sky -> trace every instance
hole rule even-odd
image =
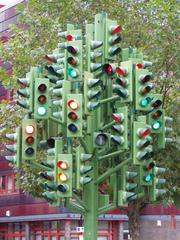
[[[5,5],[7,5],[16,1],[17,0],[0,0],[0,4]]]

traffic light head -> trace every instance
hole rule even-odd
[[[36,156],[37,142],[37,125],[36,120],[32,119],[23,119],[22,122],[22,160],[36,160]]]
[[[67,48],[66,46],[67,52],[67,64],[68,62],[67,68],[67,72],[68,80],[82,80],[82,40],[77,40],[79,41],[72,41],[67,43]]]
[[[113,92],[120,96],[122,102],[131,102],[132,100],[132,81],[133,83],[132,74],[132,61],[123,61],[125,62],[121,62],[120,67],[119,65],[116,69],[116,84],[113,84]]]
[[[136,110],[147,111],[149,111],[151,108],[151,102],[153,99],[151,95],[150,94],[151,89],[152,91],[153,86],[151,82],[152,78],[152,73],[150,72],[146,69],[139,69],[136,65],[135,72],[135,106]]]
[[[57,186],[58,194],[60,197],[72,197],[72,173],[73,175],[72,168],[72,155],[70,154],[58,154],[57,163],[57,175],[56,182]]]
[[[117,45],[120,43],[121,39],[121,38],[120,34],[122,29],[121,26],[117,25],[117,23],[118,22],[107,19],[106,18],[105,27],[105,59],[115,60],[116,59],[116,55],[120,53],[121,52],[121,48]]]
[[[21,168],[21,152],[22,136],[21,127],[17,127],[19,128],[16,128],[16,132],[13,134],[6,134],[6,138],[9,139],[9,140],[14,142],[14,144],[10,145],[5,145],[5,148],[10,152],[14,154],[12,155],[13,154],[6,156],[5,155],[5,159],[9,161],[10,162],[14,163],[16,168]]]
[[[68,94],[67,97],[67,136],[70,137],[81,137],[82,135],[82,94]]]
[[[47,119],[49,116],[50,109],[49,108],[49,79],[45,78],[36,78],[35,81],[35,86],[34,103],[34,114],[36,119]]]
[[[153,152],[151,144],[152,143],[152,139],[150,135],[152,131],[151,126],[148,125],[144,122],[134,122],[133,125],[133,163],[139,165],[143,165],[144,163],[144,161],[146,161],[152,158],[153,156]]]
[[[152,133],[159,133],[163,131],[163,117],[164,113],[162,107],[162,95],[160,94],[152,94],[151,110],[148,116],[148,121],[152,128]]]

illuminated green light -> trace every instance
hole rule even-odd
[[[152,174],[148,174],[144,176],[144,181],[146,182],[150,182],[152,179]]]
[[[46,108],[44,106],[40,106],[40,108],[39,106],[37,111],[40,116],[42,116],[46,114]]]
[[[155,130],[159,130],[160,129],[162,124],[161,123],[160,121],[155,121],[157,122],[153,123],[152,128]]]
[[[73,78],[77,78],[78,77],[78,73],[75,69],[71,68],[69,68],[68,71],[68,75]]]
[[[147,97],[148,98],[144,98],[140,101],[140,105],[141,107],[145,107],[151,102],[151,98]]]

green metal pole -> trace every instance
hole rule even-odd
[[[93,180],[91,182],[84,186],[83,197],[83,201],[86,207],[87,207],[87,211],[85,211],[84,216],[84,240],[93,240],[97,239],[98,225],[98,218],[97,214],[98,210],[98,185],[94,184],[94,179],[97,179],[98,175],[98,163],[97,158],[95,153],[93,160],[92,158],[92,163],[93,171],[89,173],[89,176],[92,177]],[[88,144],[88,148],[91,154],[92,151],[93,153],[93,144],[92,137],[91,135],[86,137],[86,141]],[[95,127],[95,121],[93,121],[93,122],[92,131]],[[94,119],[95,113],[92,118],[92,120]]]

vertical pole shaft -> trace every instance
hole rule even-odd
[[[84,217],[84,240],[93,240],[97,239],[98,225],[97,213],[98,211],[98,185],[96,184],[94,184],[94,179],[97,179],[98,173],[98,161],[96,156],[92,159],[92,163],[93,171],[89,173],[89,176],[93,179],[91,182],[84,186],[83,196],[83,200],[88,210],[85,212]],[[93,151],[92,136],[87,136],[87,140],[89,149],[91,152]]]

